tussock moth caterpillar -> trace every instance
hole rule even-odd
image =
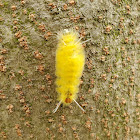
[[[57,77],[56,82],[57,87],[56,90],[59,95],[58,96],[59,103],[53,111],[53,113],[55,113],[59,107],[61,103],[68,105],[73,101],[84,111],[84,109],[76,102],[77,94],[79,89],[80,79],[81,78],[84,67],[85,61],[85,54],[84,49],[82,46],[81,39],[82,38],[78,39],[78,35],[75,31],[66,29],[63,31],[65,32],[60,34],[57,48],[56,53],[56,64],[55,62],[56,69],[55,73]]]

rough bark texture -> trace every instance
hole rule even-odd
[[[139,22],[140,2],[136,0],[71,0],[67,1],[63,0],[1,0],[0,3],[0,139],[17,140],[47,140],[51,139],[58,140],[71,140],[75,139],[86,140],[90,140],[94,139],[99,140],[138,140],[140,135],[139,114],[140,99],[139,78],[140,74],[139,70],[140,56],[138,53],[140,44],[140,26]],[[82,112],[74,102],[69,107],[61,106],[55,114],[51,112],[56,106],[57,102],[57,94],[55,90],[55,52],[57,44],[57,34],[64,29],[70,28],[75,28],[83,38],[82,41],[90,40],[84,44],[86,55],[86,62],[84,72],[81,81],[80,90],[77,101],[86,110],[86,114]]]

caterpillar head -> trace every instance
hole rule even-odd
[[[66,105],[67,104],[70,104],[72,101],[68,96],[65,100]],[[57,105],[55,109],[54,108],[53,113],[55,113],[61,104],[62,102],[61,100]],[[79,105],[77,101],[73,99],[73,100],[84,113],[86,111]]]
[[[69,103],[68,104],[72,102],[72,101],[68,96],[65,100],[65,103]]]

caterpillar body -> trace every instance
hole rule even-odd
[[[59,38],[58,44],[56,52],[56,61],[55,65],[56,69],[55,74],[57,76],[56,83],[57,87],[56,90],[58,94],[58,97],[59,103],[55,109],[52,111],[55,113],[60,105],[62,103],[66,105],[69,105],[73,100],[84,112],[84,109],[76,102],[77,94],[79,89],[78,87],[80,83],[80,78],[81,78],[84,67],[85,61],[85,54],[84,49],[80,40],[79,38],[78,40],[78,36],[77,32],[70,30],[65,30],[64,33],[61,34]]]

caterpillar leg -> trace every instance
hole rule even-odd
[[[54,108],[53,113],[55,113],[58,109],[61,104],[62,101],[60,101],[57,105],[55,109]]]
[[[85,110],[79,105],[77,101],[73,99],[74,101],[83,112],[85,112]]]

